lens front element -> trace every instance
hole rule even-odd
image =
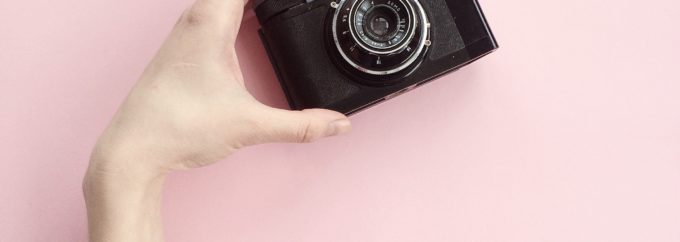
[[[370,37],[376,40],[381,41],[385,41],[389,39],[396,34],[397,27],[399,19],[398,15],[391,9],[384,7],[377,7],[368,13],[366,19],[369,24],[365,25],[368,26],[367,31]]]

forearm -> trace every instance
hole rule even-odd
[[[91,242],[116,242],[120,241],[135,242],[158,242],[163,241],[163,236],[161,216],[161,203],[162,191],[165,175],[158,175],[142,178],[135,175],[127,174],[123,171],[119,173],[104,172],[95,166],[91,166],[84,179],[83,187],[88,214],[89,236]]]

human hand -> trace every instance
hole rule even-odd
[[[103,169],[123,169],[152,174],[174,170],[205,166],[224,158],[241,147],[270,142],[309,142],[324,137],[344,133],[350,130],[350,123],[344,115],[333,111],[323,110],[287,111],[265,106],[252,97],[245,88],[234,45],[241,21],[245,0],[200,0],[184,13],[169,37],[115,116],[112,122],[100,139],[93,154],[92,167]]]
[[[234,45],[236,40],[246,0],[199,0],[182,15],[172,32],[116,114],[109,126],[99,140],[93,152],[83,186],[88,212],[90,241],[162,241],[160,210],[161,191],[165,175],[170,171],[205,166],[220,160],[242,147],[270,142],[310,142],[323,137],[341,134],[350,131],[350,123],[344,115],[333,111],[320,109],[299,111],[280,110],[263,105],[251,96],[245,88]]]

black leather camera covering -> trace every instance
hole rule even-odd
[[[479,8],[476,0],[420,0],[428,15],[431,25],[431,37],[432,43],[417,70],[396,84],[380,87],[363,85],[356,81],[339,66],[331,53],[336,50],[329,43],[327,27],[331,11],[330,0],[318,0],[308,3],[303,0],[268,0],[256,7],[257,14],[262,26],[260,34],[292,109],[326,108],[349,114],[356,112],[463,66],[495,50],[498,46]]]

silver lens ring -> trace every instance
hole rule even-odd
[[[333,3],[335,10],[332,21],[332,33],[334,43],[340,55],[344,61],[354,68],[364,73],[372,75],[382,76],[394,74],[405,70],[413,65],[421,57],[429,43],[429,22],[426,13],[424,9],[418,0],[392,0],[389,2],[394,2],[398,1],[409,9],[409,17],[412,21],[411,27],[407,38],[397,46],[386,50],[382,50],[368,46],[356,37],[356,34],[352,32],[355,25],[352,20],[354,19],[354,8],[367,0],[341,0],[338,4]],[[387,61],[390,64],[382,64]]]

